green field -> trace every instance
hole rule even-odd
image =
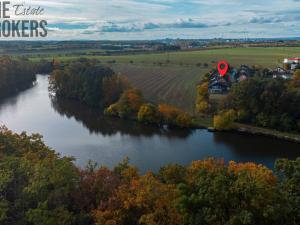
[[[287,57],[298,56],[300,55],[300,48],[284,47],[278,48],[242,48],[224,49],[208,50],[185,52],[164,53],[160,54],[131,55],[121,56],[103,56],[98,58],[107,61],[111,60],[115,60],[118,62],[127,63],[132,60],[135,63],[151,64],[156,63],[164,63],[169,59],[169,64],[186,65],[195,65],[198,63],[206,63],[211,66],[216,64],[220,60],[227,60],[230,64],[234,66],[238,66],[242,64],[255,65],[259,65],[269,67],[278,65],[282,65],[283,58]]]
[[[217,61],[225,59],[232,65],[235,66],[242,64],[255,65],[253,64],[261,65],[266,67],[271,66],[281,65],[284,57],[295,57],[300,55],[300,47],[248,47],[250,48],[245,47],[241,48],[236,48],[216,49],[212,50],[190,51],[173,52],[169,53],[141,54],[130,55],[108,56],[87,56],[90,58],[96,58],[105,62],[114,60],[118,63],[130,63],[131,60],[134,63],[143,64],[166,63],[169,59],[169,64],[186,65],[195,65],[198,63],[207,63],[210,65],[214,65]],[[71,60],[78,57],[76,56],[61,56],[57,58],[60,58],[62,60]],[[52,56],[47,57],[52,59]]]
[[[103,63],[108,63],[116,72],[120,72],[128,77],[132,85],[142,90],[147,99],[156,103],[163,102],[173,104],[191,112],[193,108],[195,97],[196,86],[203,75],[216,66],[216,63],[220,60],[227,60],[233,66],[240,66],[241,64],[254,65],[259,65],[263,67],[269,67],[282,66],[283,57],[295,57],[300,56],[300,47],[254,47],[248,48],[244,47],[242,48],[232,48],[183,52],[126,55],[114,56],[88,56],[88,58],[94,58],[99,60]],[[62,61],[69,61],[78,58],[78,56],[57,56]],[[49,55],[48,60],[54,57]],[[31,58],[34,60],[41,59],[39,58]]]

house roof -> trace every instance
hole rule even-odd
[[[297,58],[288,58],[288,60],[300,60],[300,58],[296,57]]]

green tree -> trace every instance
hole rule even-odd
[[[276,161],[275,166],[275,171],[278,176],[280,180],[280,189],[282,193],[287,199],[287,203],[285,206],[288,210],[288,217],[284,223],[288,225],[296,224],[300,224],[300,158],[295,159],[297,160],[293,160],[281,159]]]
[[[184,218],[184,224],[194,225],[203,224],[229,224],[227,225],[241,224],[250,225],[255,224],[259,225],[268,224],[284,224],[284,216],[286,212],[284,208],[285,201],[283,197],[276,187],[276,179],[270,170],[264,167],[250,163],[246,164],[238,164],[231,162],[228,167],[221,161],[206,160],[196,162],[188,168],[188,173],[189,177],[187,181],[178,186],[181,193],[178,203],[178,207]]]

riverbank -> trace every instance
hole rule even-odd
[[[300,133],[295,133],[283,132],[271,129],[258,127],[251,125],[239,123],[234,123],[234,127],[233,132],[237,132],[243,134],[243,133],[247,134],[263,136],[289,141],[293,142],[300,143]],[[206,129],[211,132],[212,132],[216,131],[214,127],[213,126],[213,119],[210,117],[200,117],[195,119],[195,127],[201,129]]]
[[[283,132],[275,130],[248,125],[239,123],[235,123],[236,126],[235,131],[236,131],[240,133],[244,133],[256,135],[260,135],[274,138],[283,140],[295,142],[300,143],[300,134],[295,133],[291,133]]]

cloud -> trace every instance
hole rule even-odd
[[[105,25],[101,28],[102,33],[103,32],[137,32],[142,30],[136,26],[137,25],[132,24],[128,26],[120,25],[112,23],[109,24]]]
[[[68,38],[72,38],[97,39],[150,39],[170,37],[175,38],[179,37],[192,38],[239,37],[246,32],[249,36],[257,36],[261,35],[268,36],[284,35],[289,36],[300,36],[300,0],[288,0],[284,1],[280,0],[250,0],[246,1],[234,0],[147,0],[84,0],[11,0],[11,4],[19,3],[25,1],[25,5],[41,6],[45,8],[45,14],[37,19],[47,19],[49,26],[49,30],[53,30],[49,36],[49,39],[57,39]],[[292,25],[294,29],[290,29]]]
[[[283,21],[282,19],[273,17],[273,18],[257,17],[253,17],[255,18],[252,18],[248,21],[251,23],[265,24],[266,23],[278,23]]]
[[[177,21],[169,23],[152,23],[154,22],[145,23],[143,28],[146,29],[163,29],[168,28],[166,29],[179,28],[183,28],[181,29],[190,28],[208,28],[210,25],[196,21],[190,18],[189,18],[185,20],[183,19],[181,19]]]

